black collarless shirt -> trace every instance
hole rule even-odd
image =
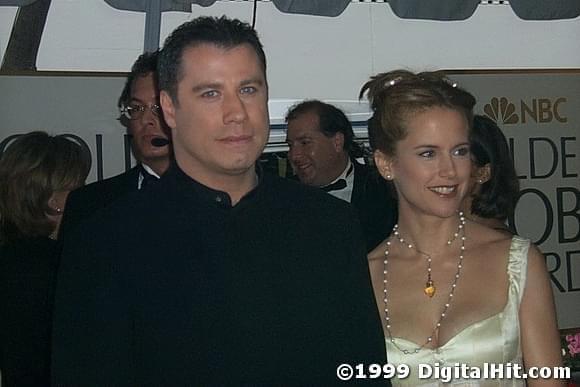
[[[319,190],[265,174],[260,177],[258,185],[233,207],[226,193],[211,189],[195,181],[174,165],[154,187],[128,195],[100,213],[66,240],[57,290],[54,327],[53,382],[58,385],[212,385],[218,384],[319,385],[344,384],[336,378],[336,367],[342,363],[380,363],[385,361],[383,336],[372,292],[359,226],[347,204]]]

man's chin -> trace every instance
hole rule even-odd
[[[313,186],[315,185],[312,177],[308,176],[304,176],[298,175],[298,177],[301,183],[306,185]]]
[[[143,162],[147,164],[148,164],[148,160],[150,162],[157,162],[165,159],[169,160],[170,154],[170,150],[168,146],[161,148],[157,148],[153,150],[146,152],[142,153],[140,158],[139,159]]]

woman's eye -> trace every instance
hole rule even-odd
[[[426,158],[430,158],[434,157],[435,153],[433,150],[426,150],[428,151],[424,151],[420,153],[419,152],[419,156]]]
[[[466,156],[470,154],[469,148],[467,147],[462,147],[455,150],[454,153],[457,156]]]

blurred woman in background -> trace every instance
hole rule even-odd
[[[469,193],[462,202],[462,210],[467,218],[502,232],[513,234],[514,230],[510,229],[506,222],[513,216],[519,193],[519,182],[506,137],[494,121],[485,116],[475,115],[469,137],[473,164]]]
[[[61,135],[51,136],[44,132],[31,132],[16,139],[1,156],[0,161],[0,369],[3,386],[40,386],[49,385],[49,365],[52,301],[53,290],[60,252],[56,239],[68,192],[84,184],[90,168],[90,153],[79,144]]]

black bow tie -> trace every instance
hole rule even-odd
[[[140,172],[143,179],[142,178],[140,189],[142,189],[149,185],[155,184],[158,180],[159,179],[155,176],[146,171],[145,168],[141,167],[141,171]]]
[[[320,188],[326,192],[336,191],[341,190],[347,187],[347,184],[345,179],[340,179],[335,182],[326,186]]]

